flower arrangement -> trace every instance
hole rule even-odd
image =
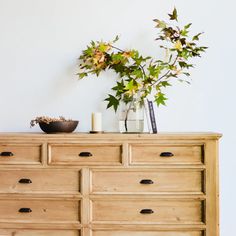
[[[143,56],[137,49],[121,49],[115,46],[119,38],[118,36],[113,40],[109,42],[99,41],[92,41],[82,53],[79,57],[79,70],[78,75],[80,79],[84,78],[92,74],[98,77],[102,71],[111,70],[115,72],[118,76],[116,79],[116,85],[111,89],[115,92],[104,99],[108,102],[107,108],[113,107],[116,112],[121,101],[128,102],[132,101],[133,97],[138,94],[142,100],[149,96],[154,96],[153,99],[157,105],[165,105],[167,98],[164,92],[164,88],[171,86],[175,80],[190,83],[188,79],[190,75],[190,69],[195,66],[191,63],[191,58],[200,57],[207,47],[198,45],[199,38],[202,33],[200,33],[190,36],[191,23],[185,25],[181,28],[178,24],[178,15],[176,7],[171,14],[168,14],[169,18],[169,22],[157,19],[154,19],[155,26],[158,30],[158,34],[156,41],[160,43],[160,47],[166,51],[167,59],[154,58],[149,56]]]

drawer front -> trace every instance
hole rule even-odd
[[[5,213],[0,215],[0,219],[9,222],[30,222],[34,221],[38,223],[39,222],[46,222],[50,221],[55,222],[78,222],[80,219],[80,205],[79,201],[73,200],[68,201],[58,200],[39,200],[29,199],[21,200],[0,200],[0,212]]]
[[[135,144],[130,146],[130,156],[131,164],[134,165],[140,165],[144,164],[144,165],[167,164],[203,164],[204,160],[203,159],[204,152],[203,154],[203,146],[199,145],[199,146],[187,146],[160,145],[162,146],[156,145],[143,145]]]
[[[42,157],[42,147],[41,145],[33,144],[26,145],[22,144],[6,144],[0,143],[0,165],[4,165],[5,164],[9,165],[20,164],[24,164],[24,165],[28,164],[32,165],[33,164],[39,164],[43,161],[41,161]]]
[[[171,194],[176,193],[186,193],[199,194],[203,193],[204,184],[203,180],[204,172],[201,170],[192,170],[180,169],[176,170],[172,169],[168,170],[159,169],[151,170],[135,170],[129,171],[119,170],[121,171],[113,170],[97,170],[91,170],[92,181],[92,185],[91,193],[140,193],[138,194],[146,193],[154,193],[158,194],[169,193]]]
[[[90,144],[82,145],[64,145],[51,144],[49,147],[49,164],[66,165],[121,165],[122,161],[122,146],[114,144],[114,145],[107,144],[95,145]]]
[[[56,193],[54,192],[63,193],[78,193],[80,189],[79,190],[80,182],[80,171],[74,170],[61,170],[38,169],[34,170],[0,170],[0,193],[21,193],[25,192],[32,193],[36,192],[39,193],[44,192],[51,193],[49,192]]]
[[[81,235],[79,231],[75,230],[24,230],[20,229],[10,230],[1,230],[0,228],[0,236],[79,236]]]
[[[187,230],[169,231],[141,231],[143,230],[137,231],[127,231],[129,230],[124,231],[116,230],[117,231],[109,230],[94,230],[92,234],[92,236],[204,236],[203,231],[195,231]]]
[[[139,200],[135,199],[129,200],[94,200],[92,206],[93,211],[92,216],[92,221],[95,223],[99,222],[104,223],[128,223],[130,224],[134,223],[152,224],[150,223],[157,224],[199,224],[203,223],[203,202],[199,200],[190,200],[184,199],[180,200],[166,199],[147,199]]]

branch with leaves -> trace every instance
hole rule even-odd
[[[108,97],[104,100],[108,102],[107,108],[113,107],[116,112],[121,100],[127,102],[131,101],[134,95],[138,93],[142,99],[143,99],[154,93],[154,100],[158,105],[165,105],[167,98],[163,90],[167,87],[172,85],[173,80],[190,83],[187,79],[190,75],[189,71],[193,66],[190,59],[197,57],[201,57],[201,54],[206,51],[207,47],[198,45],[199,38],[202,33],[199,33],[191,37],[190,34],[191,23],[188,24],[181,28],[178,25],[178,16],[177,11],[175,8],[172,13],[168,14],[170,23],[154,18],[155,26],[158,30],[158,36],[155,40],[160,43],[160,47],[166,51],[167,59],[163,60],[158,59],[148,56],[142,56],[137,49],[125,50],[121,49],[115,45],[119,39],[118,35],[114,40],[109,42],[97,41],[96,42],[92,41],[82,53],[79,58],[79,70],[78,75],[80,79],[93,74],[98,77],[102,71],[113,70],[118,76],[116,82],[116,86],[113,87],[114,94],[108,94]],[[183,74],[185,77],[181,78]]]

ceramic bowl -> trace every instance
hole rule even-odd
[[[48,124],[43,122],[40,122],[39,125],[43,132],[50,134],[51,133],[69,133],[73,132],[76,128],[79,122],[80,121],[53,121]]]

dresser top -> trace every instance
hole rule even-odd
[[[3,132],[1,133],[0,134],[0,139],[18,139],[22,138],[31,139],[42,139],[40,138],[47,139],[86,139],[84,140],[89,139],[89,140],[94,139],[116,139],[120,140],[125,139],[151,139],[164,140],[169,139],[167,140],[174,139],[172,140],[179,139],[177,140],[186,139],[196,139],[200,140],[211,139],[218,139],[223,135],[219,133],[209,132],[179,132],[173,133],[165,132],[156,134],[144,133],[134,134],[136,133],[128,133],[126,134],[110,132],[106,132],[99,134],[94,134],[78,132],[70,133],[47,134],[40,132],[36,133],[30,132]]]

